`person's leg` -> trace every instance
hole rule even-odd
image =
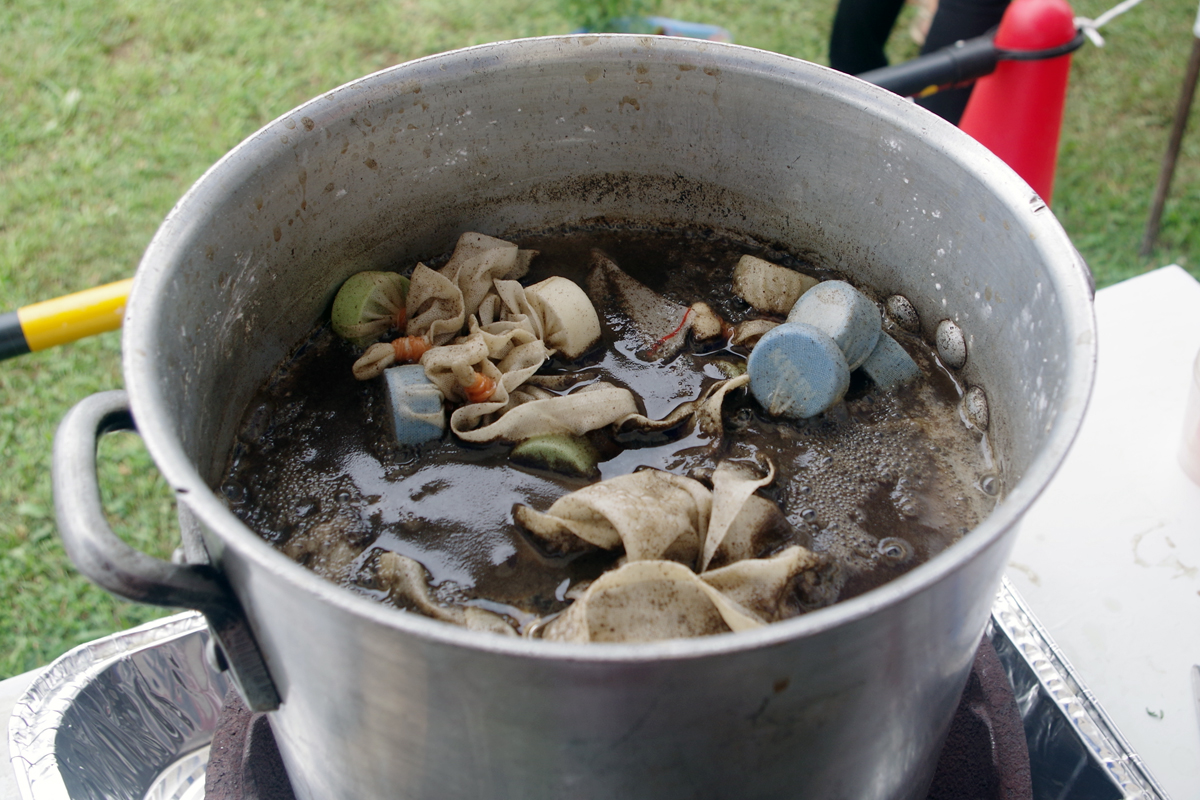
[[[958,41],[983,35],[999,24],[1009,0],[940,0],[921,53],[928,54]],[[937,93],[926,98],[918,99],[917,103],[954,124],[958,124],[970,95],[972,86]]]
[[[835,15],[830,42],[830,64],[834,69],[851,74],[857,74],[888,65],[884,47],[905,0],[840,0]]]

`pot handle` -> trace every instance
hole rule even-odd
[[[209,564],[173,564],[135,550],[115,535],[107,523],[101,501],[96,468],[96,443],[103,434],[119,430],[136,430],[125,391],[107,391],[87,397],[72,408],[59,425],[53,445],[52,484],[58,527],[70,561],[89,579],[115,595],[137,602],[198,610],[205,614],[216,645],[214,662],[222,670],[229,668],[234,682],[248,707],[255,712],[278,709],[280,698],[237,599],[219,571]]]

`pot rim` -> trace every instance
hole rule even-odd
[[[1075,438],[1090,396],[1095,371],[1096,343],[1090,272],[1054,217],[1020,177],[982,145],[935,115],[885,90],[826,67],[783,55],[735,44],[632,34],[586,34],[500,41],[431,55],[375,72],[328,91],[288,111],[239,143],[205,172],[171,210],[149,244],[140,263],[126,309],[123,342],[124,375],[135,420],[154,461],[180,501],[210,530],[219,532],[224,544],[269,573],[352,615],[441,644],[523,658],[596,662],[639,662],[699,658],[769,647],[855,622],[908,599],[944,579],[991,547],[1019,520],[1051,479]],[[248,155],[278,140],[283,127],[302,115],[321,119],[341,107],[343,94],[365,93],[412,73],[440,81],[479,69],[481,62],[502,67],[514,47],[527,59],[532,49],[548,61],[561,58],[585,46],[590,54],[692,61],[699,55],[717,62],[722,70],[763,72],[841,95],[845,102],[872,112],[906,132],[921,137],[950,160],[972,165],[974,172],[1026,222],[1050,262],[1075,265],[1052,272],[1053,288],[1063,300],[1067,337],[1074,345],[1061,403],[1043,443],[1016,485],[982,523],[937,557],[867,593],[797,617],[736,634],[632,644],[577,644],[502,636],[463,628],[383,605],[335,585],[288,558],[238,519],[204,480],[184,452],[154,377],[157,368],[145,343],[153,342],[165,284],[171,280],[172,255],[202,214],[223,196],[225,185],[254,170],[264,157]]]

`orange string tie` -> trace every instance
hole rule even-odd
[[[481,403],[487,401],[492,395],[496,387],[495,381],[482,373],[475,373],[475,379],[471,385],[464,387],[464,392],[469,403]]]
[[[432,346],[428,340],[421,336],[404,336],[391,342],[395,355],[396,363],[416,363]]]

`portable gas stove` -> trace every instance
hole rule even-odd
[[[287,800],[293,796],[266,717],[246,711],[223,674],[212,669],[205,654],[209,634],[201,614],[185,613],[86,644],[61,657],[36,678],[14,707],[9,723],[9,748],[19,794],[1,800],[143,800]],[[1167,800],[1009,584],[1004,582],[929,793],[930,800],[1075,800]]]
[[[930,800],[1030,800],[1032,793],[1029,758],[1021,716],[1007,675],[992,643],[986,638],[980,645],[970,678],[954,718],[928,796]],[[229,692],[209,753],[204,795],[205,800],[294,800],[294,796],[265,714],[248,712],[237,693]]]

